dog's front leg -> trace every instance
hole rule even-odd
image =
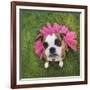
[[[63,65],[63,59],[60,59],[59,64],[59,65],[62,69]]]
[[[49,66],[49,61],[46,61],[44,65],[45,68],[47,69]]]

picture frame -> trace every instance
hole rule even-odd
[[[40,3],[26,2],[12,1],[11,4],[11,87],[12,89],[17,88],[24,88],[41,87],[54,86],[58,86],[75,85],[86,84],[88,83],[87,68],[87,62],[88,64],[87,57],[87,26],[87,6],[80,5],[76,5],[60,4],[44,3]],[[21,47],[20,46],[24,44],[18,45],[22,42],[19,40],[24,39],[19,35],[21,35],[20,32],[22,27],[20,25],[22,22],[20,17],[22,17],[22,14],[25,10],[26,13],[33,11],[41,11],[40,10],[44,12],[50,11],[52,12],[56,11],[57,12],[62,12],[69,13],[67,12],[74,13],[79,13],[80,19],[80,27],[79,25],[80,31],[80,55],[79,59],[80,63],[79,68],[80,66],[79,76],[73,77],[75,76],[69,76],[71,77],[66,76],[66,77],[63,76],[59,78],[59,76],[57,77],[53,77],[52,75],[52,78],[48,77],[42,78],[44,77],[36,78],[33,79],[32,77],[30,80],[27,74],[27,80],[26,78],[24,81],[23,75],[26,75],[24,72],[21,79],[20,74],[21,76],[20,71],[22,74],[21,70],[24,71],[21,69],[20,58],[20,51]],[[23,10],[22,13],[19,12],[21,12],[20,10]],[[28,17],[29,16],[27,14],[26,17]],[[23,68],[26,70],[29,68],[29,66],[27,69]],[[21,25],[23,26],[25,23]],[[30,18],[26,19],[28,20]],[[28,34],[27,32],[27,34],[26,37]],[[36,12],[32,12],[34,13]],[[28,38],[27,36],[26,38]],[[31,21],[31,18],[30,19]],[[42,19],[43,21],[43,18]],[[23,36],[24,38],[24,35]]]

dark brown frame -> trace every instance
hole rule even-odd
[[[88,83],[88,79],[87,76],[88,78],[87,69],[87,53],[88,55],[87,50],[87,46],[88,48],[87,43],[87,6],[77,5],[73,5],[59,4],[42,3],[38,3],[26,2],[18,2],[14,1],[12,2],[11,3],[11,87],[12,89],[17,88],[26,88],[35,87],[39,87],[54,86],[58,86],[73,85],[86,84]],[[34,84],[16,85],[16,72],[17,74],[16,69],[16,7],[17,5],[22,6],[33,6],[44,7],[48,7],[63,8],[71,8],[80,9],[84,9],[85,11],[85,17],[84,15],[85,19],[85,31],[84,29],[85,36],[85,40],[84,38],[85,44],[85,50],[84,54],[85,56],[85,60],[84,64],[85,62],[85,66],[84,70],[85,68],[85,72],[84,75],[85,73],[84,81],[69,82],[54,83],[50,83],[38,84]]]

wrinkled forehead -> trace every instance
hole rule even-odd
[[[54,43],[55,41],[55,39],[57,39],[56,35],[54,34],[50,35],[48,35],[45,40],[45,42]]]

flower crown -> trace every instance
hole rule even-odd
[[[73,51],[77,51],[77,46],[76,33],[72,31],[69,30],[68,27],[67,27],[64,25],[60,25],[56,23],[55,22],[52,26],[50,23],[47,23],[47,26],[45,26],[40,30],[40,34],[44,36],[52,35],[54,33],[63,33],[64,35],[64,41]],[[43,53],[44,49],[43,44],[41,40],[42,39],[37,39],[39,40],[36,40],[34,48],[35,48],[35,53],[40,57],[44,56],[43,55]]]

